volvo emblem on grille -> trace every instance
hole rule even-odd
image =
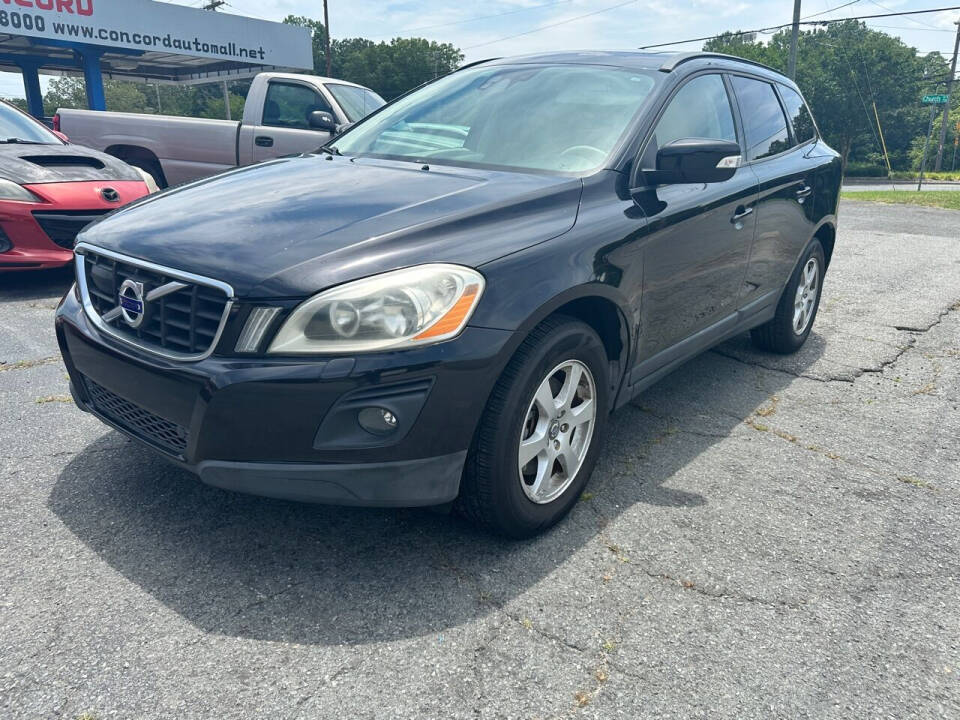
[[[107,187],[100,189],[100,193],[103,199],[108,202],[112,203],[116,203],[120,202],[120,195],[118,191],[113,188]]]
[[[144,321],[145,315],[144,284],[127,278],[121,285],[118,296],[120,312],[127,324],[133,328],[139,328]]]

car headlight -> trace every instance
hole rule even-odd
[[[133,166],[135,170],[139,173],[148,189],[148,193],[152,194],[159,191],[159,187],[152,175],[139,167]]]
[[[485,286],[483,275],[471,269],[454,265],[430,264],[386,273],[357,281],[320,293],[297,307],[283,325],[269,348],[270,353],[294,354],[360,352],[411,347],[444,341],[459,334],[473,313]]]
[[[10,180],[0,178],[0,200],[12,200],[28,202],[42,202],[42,199],[20,185]]]

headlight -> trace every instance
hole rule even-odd
[[[7,200],[12,200],[28,202],[43,202],[40,198],[25,188],[18,184],[9,180],[4,179],[0,179],[0,199]]]
[[[319,294],[297,307],[283,325],[270,347],[268,352],[291,354],[361,352],[417,346],[444,341],[459,334],[473,313],[485,286],[484,278],[476,271],[456,265],[430,264],[386,273],[350,283]]]
[[[149,194],[152,194],[159,191],[159,188],[153,176],[149,173],[139,167],[133,166],[134,168],[140,175],[147,186]]]

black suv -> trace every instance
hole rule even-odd
[[[77,282],[58,308],[57,331],[77,405],[219,487],[283,498],[358,505],[421,506],[449,503],[489,529],[517,537],[539,532],[561,518],[579,497],[595,465],[609,414],[695,354],[748,329],[764,351],[797,351],[811,331],[834,245],[841,165],[837,154],[824,143],[795,84],[771,69],[726,56],[593,52],[540,55],[488,61],[459,70],[387,105],[314,154],[276,160],[171,190],[118,212],[85,230],[76,248]]]

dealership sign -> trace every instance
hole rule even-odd
[[[313,69],[312,41],[309,31],[304,28],[221,13],[217,13],[148,0],[0,0],[0,33],[115,48],[176,54],[299,69]]]

